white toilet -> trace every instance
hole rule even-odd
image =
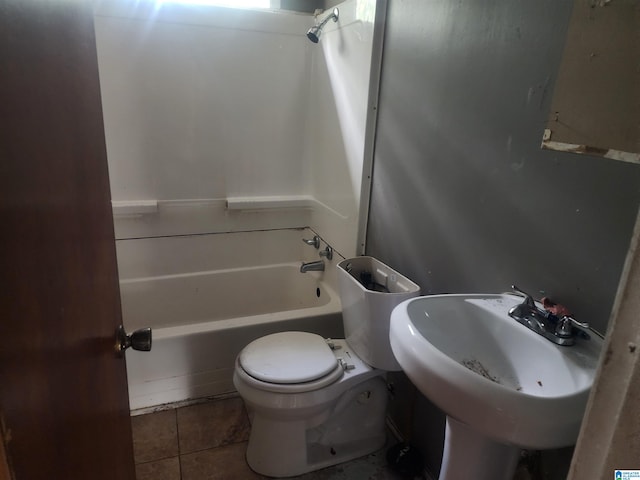
[[[385,371],[400,370],[391,350],[389,340],[389,315],[397,304],[420,293],[419,286],[372,257],[358,257],[345,260],[338,264],[338,277],[346,340],[330,340],[309,332],[282,332],[260,338],[247,345],[237,357],[233,381],[249,411],[252,425],[247,451],[247,462],[255,472],[272,477],[286,477],[298,475],[363,456],[382,447],[385,442],[385,413],[387,401]]]

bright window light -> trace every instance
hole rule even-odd
[[[206,5],[230,7],[241,8],[254,8],[267,9],[271,7],[271,0],[155,0],[159,3],[167,3],[193,5]]]

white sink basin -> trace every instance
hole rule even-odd
[[[575,444],[603,342],[596,334],[589,339],[578,338],[573,346],[558,346],[508,317],[508,309],[524,300],[521,296],[473,294],[468,295],[442,295],[419,297],[400,303],[391,314],[390,339],[394,354],[407,375],[421,392],[443,410],[449,418],[491,441],[522,448],[545,449]]]

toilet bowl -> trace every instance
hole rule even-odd
[[[260,338],[245,348],[264,355],[264,365],[275,372],[270,381],[252,376],[259,368],[241,353],[237,358],[233,384],[245,402],[251,418],[251,432],[247,452],[247,462],[253,470],[264,475],[282,477],[297,475],[362,456],[381,447],[385,443],[384,416],[387,399],[384,371],[373,369],[357,357],[344,340],[332,340],[333,350],[320,335],[304,332],[283,332]],[[307,356],[332,357],[334,366],[328,373],[314,368],[303,358]],[[275,363],[269,354],[273,352],[283,360],[283,349],[294,356],[302,351],[304,355],[298,361]],[[301,363],[309,367],[307,378],[295,377],[302,371]],[[281,344],[278,350],[270,350],[267,345]]]
[[[388,336],[390,311],[400,302],[419,294],[418,286],[372,257],[359,257],[341,262],[338,267],[346,339],[325,339],[315,333],[291,331],[267,335],[248,344],[237,357],[233,381],[248,410],[252,422],[246,457],[249,465],[257,473],[274,477],[294,476],[360,457],[381,448],[385,442],[385,413],[387,401],[386,371],[400,369],[391,351]],[[377,292],[366,287],[359,278],[363,272],[378,285]]]

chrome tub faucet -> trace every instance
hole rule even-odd
[[[303,262],[300,267],[300,271],[301,273],[305,273],[311,271],[324,271],[325,267],[324,263],[321,259],[317,261],[305,263]]]

